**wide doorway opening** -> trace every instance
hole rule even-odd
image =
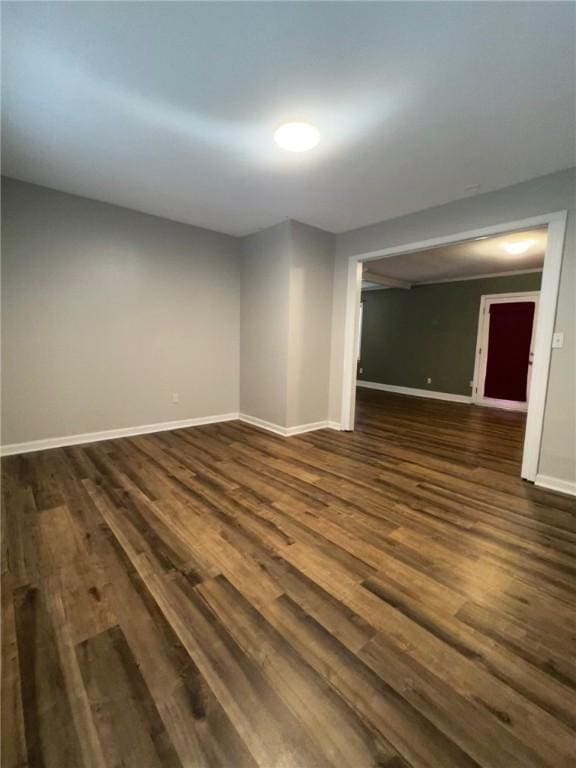
[[[470,413],[477,412],[476,422],[482,435],[482,420],[490,421],[492,436],[514,432],[516,474],[533,481],[536,477],[553,332],[565,220],[562,213],[443,238],[350,258],[347,318],[354,332],[348,345],[352,366],[345,372],[343,391],[343,427],[354,430],[357,403],[360,426],[363,417],[362,404],[370,401],[372,409],[379,400],[387,410],[399,406],[410,419],[410,410],[423,410],[422,400],[452,403],[461,417],[463,405]],[[450,421],[450,406],[444,405],[440,417]],[[563,339],[554,338],[555,347],[561,345]],[[426,422],[419,424],[422,432],[426,431]]]

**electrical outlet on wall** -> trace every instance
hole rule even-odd
[[[359,369],[359,373],[362,374],[363,374],[363,367],[360,367]]]
[[[426,384],[431,384],[432,382],[432,380],[429,376],[426,381],[428,383]]]
[[[564,332],[555,332],[553,335],[552,348],[558,349],[563,348],[564,342]]]
[[[473,380],[471,380],[469,381],[469,385],[471,388],[475,385],[474,384]]]
[[[173,393],[172,396],[172,404],[179,404],[180,401],[179,397],[179,393]]]

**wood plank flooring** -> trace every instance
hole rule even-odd
[[[567,768],[576,766],[576,515],[574,499],[536,489],[518,479],[524,421],[521,414],[373,392],[360,393],[358,431],[348,434],[326,430],[286,439],[234,422],[12,457],[3,461],[2,768],[327,768]]]

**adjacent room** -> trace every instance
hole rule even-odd
[[[6,2],[2,4],[1,522],[2,636],[0,764],[4,768],[573,768],[576,764],[576,255],[576,4],[572,2]]]
[[[418,440],[425,439],[430,407],[447,423],[454,422],[456,444],[445,435],[440,448],[447,456],[465,453],[491,467],[500,469],[507,465],[511,473],[519,476],[526,417],[531,388],[540,291],[547,240],[546,227],[481,237],[449,245],[363,262],[357,362],[357,403],[366,410],[377,404],[394,415],[402,408],[406,414],[423,415]],[[498,430],[502,439],[489,441],[479,438],[488,429]],[[444,405],[416,402],[408,397],[444,401]],[[395,440],[412,439],[408,433],[395,435]],[[476,406],[487,406],[490,411],[477,411]],[[510,455],[510,441],[516,443],[514,453]],[[461,443],[462,434],[468,435],[465,447]],[[367,394],[366,389],[388,394]],[[514,415],[501,411],[518,411]]]

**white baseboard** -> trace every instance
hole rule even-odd
[[[484,407],[493,408],[516,411],[527,412],[527,402],[520,402],[490,398],[483,398],[473,401],[475,405]]]
[[[241,413],[239,416],[239,420],[246,423],[274,433],[283,436],[287,436],[286,428],[250,415]]]
[[[239,418],[238,412],[205,417],[201,417],[111,430],[38,440],[22,443],[5,445],[0,448],[1,455],[6,456],[44,450],[61,447],[91,443],[120,438],[160,432],[234,420]]]
[[[322,421],[291,427],[285,427],[258,418],[247,414],[240,414],[238,418],[245,423],[264,429],[280,436],[287,437],[327,428],[341,430],[341,426],[338,422]]]
[[[376,382],[371,382],[357,379],[356,386],[361,387],[417,397],[450,401],[462,403],[471,403],[473,397],[454,394],[414,388],[401,386],[383,384]]]
[[[538,474],[535,480],[535,485],[547,489],[574,496],[576,496],[576,481],[569,481],[544,475]]]
[[[333,422],[327,421],[319,421],[321,422],[310,423],[293,427],[287,428],[287,436],[291,436],[301,434],[308,432],[315,431],[323,429],[334,429]],[[337,429],[340,429],[340,426],[338,425]]]
[[[115,439],[192,427],[235,420],[240,420],[282,436],[286,437],[326,428],[341,430],[341,426],[338,422],[324,421],[287,428],[245,414],[229,413],[202,417],[132,427],[44,439],[22,443],[4,445],[0,447],[0,456],[7,456],[27,453],[69,446],[86,444]]]

